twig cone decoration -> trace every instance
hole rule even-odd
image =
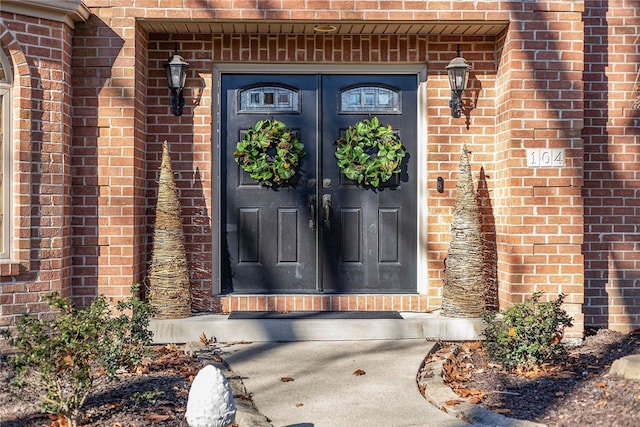
[[[189,278],[179,200],[171,163],[168,145],[166,140],[163,144],[163,153],[159,181],[158,198],[157,202],[152,260],[149,275],[149,284],[150,288],[149,297],[150,304],[157,310],[156,319],[174,319],[187,317],[191,316],[191,306]]]
[[[477,190],[478,207],[479,213],[482,242],[483,264],[483,284],[485,293],[486,311],[499,311],[498,293],[497,260],[497,249],[495,220],[487,183],[487,177],[483,168],[481,167]]]
[[[466,146],[463,146],[460,163],[460,173],[457,183],[457,191],[451,230],[451,242],[445,266],[445,275],[442,294],[442,315],[448,317],[479,317],[485,310],[485,293],[483,279],[483,250],[479,217],[479,213]]]

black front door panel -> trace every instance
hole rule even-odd
[[[298,293],[302,292],[363,293],[416,292],[416,255],[417,241],[416,200],[417,196],[416,155],[417,142],[416,105],[417,75],[239,75],[225,74],[222,78],[222,152],[225,157],[221,172],[224,181],[220,187],[223,194],[222,225],[223,291],[243,293]],[[402,172],[377,189],[360,186],[344,177],[336,165],[334,141],[354,122],[375,116],[385,125],[391,125],[402,141],[407,153],[402,166]],[[233,153],[244,132],[265,117],[282,121],[297,134],[306,151],[298,179],[292,185],[273,189],[258,185],[234,161]]]

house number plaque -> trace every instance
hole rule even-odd
[[[553,149],[544,148],[540,149],[526,149],[527,161],[527,166],[532,168],[547,167],[564,167],[565,163],[565,149]]]

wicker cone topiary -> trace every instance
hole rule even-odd
[[[180,205],[172,169],[168,145],[166,140],[163,144],[163,154],[160,173],[152,258],[149,274],[149,302],[157,311],[155,318],[162,319],[175,319],[189,317],[191,313],[190,285],[184,240],[184,235],[180,210]]]
[[[483,249],[479,217],[479,213],[466,146],[463,146],[460,163],[460,173],[457,184],[457,192],[451,229],[451,240],[445,266],[445,275],[442,294],[442,315],[448,317],[479,317],[485,310],[485,293],[483,279]]]
[[[487,177],[483,168],[481,168],[478,184],[477,193],[480,227],[482,239],[483,265],[483,285],[485,293],[486,311],[499,311],[498,293],[497,260],[497,248],[495,218],[493,212],[489,191],[487,184]]]

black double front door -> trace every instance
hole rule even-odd
[[[221,154],[222,228],[222,292],[253,293],[404,293],[416,291],[417,200],[417,75],[275,75],[223,74],[221,98]],[[341,174],[336,162],[334,141],[356,122],[377,116],[381,124],[391,125],[400,138],[407,154],[402,163],[402,172],[377,188],[358,185]],[[270,188],[258,184],[234,162],[234,152],[244,133],[262,119],[273,119],[283,122],[303,143],[306,154],[301,163],[301,169],[292,185]]]

